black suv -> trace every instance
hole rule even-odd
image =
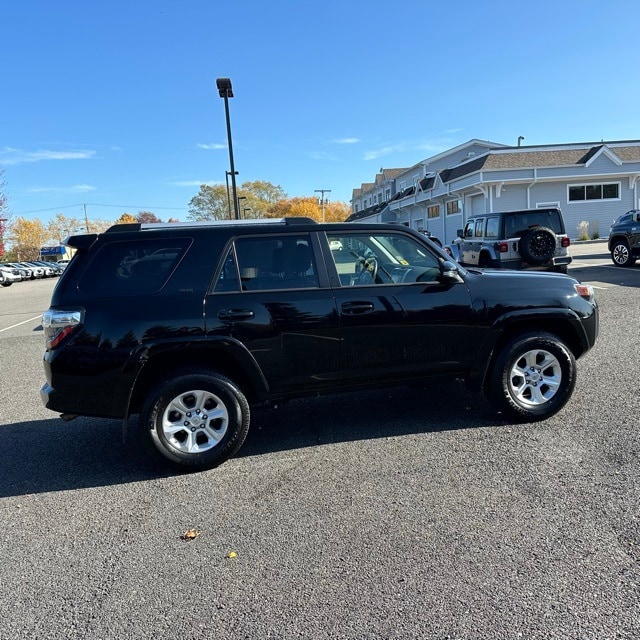
[[[640,256],[640,210],[630,210],[618,218],[614,223],[610,229],[608,244],[609,249],[613,263],[618,266],[632,266]]]
[[[116,224],[101,235],[72,236],[66,243],[77,251],[53,292],[50,308],[43,315],[46,344],[44,363],[47,382],[40,391],[45,405],[68,419],[80,415],[122,419],[126,435],[130,415],[139,414],[136,431],[152,454],[174,468],[210,469],[237,452],[248,433],[250,406],[284,398],[409,382],[442,375],[464,377],[471,389],[483,390],[497,409],[518,420],[541,420],[557,412],[569,400],[576,380],[576,360],[594,345],[598,330],[598,309],[590,287],[562,274],[464,269],[422,234],[400,225],[347,223],[319,224],[304,218],[216,223]]]
[[[569,254],[570,239],[565,230],[564,219],[559,208],[540,208],[472,215],[467,221],[463,230],[459,231],[459,237],[446,247],[447,252],[462,264],[479,267],[541,270],[546,270],[567,273],[567,269],[572,260]]]

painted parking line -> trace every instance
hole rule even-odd
[[[41,319],[42,315],[43,314],[39,314],[39,315],[32,318],[13,325],[0,330],[0,332],[3,332],[19,326],[37,319]]]

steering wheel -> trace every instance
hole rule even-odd
[[[360,277],[368,273],[371,278],[372,282],[376,282],[378,271],[378,260],[374,257],[370,257],[362,259],[362,271]]]

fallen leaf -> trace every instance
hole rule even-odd
[[[193,529],[188,529],[181,537],[182,540],[187,540],[189,541],[194,539],[200,535],[200,531]]]
[[[226,557],[229,558],[235,558],[237,557],[237,553],[234,551],[232,551],[228,553]]]

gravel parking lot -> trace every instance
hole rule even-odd
[[[43,335],[38,321],[56,281],[22,282],[0,291],[0,523],[0,638],[133,638],[220,639],[235,638],[634,639],[640,637],[640,447],[637,372],[640,296],[640,266],[623,270],[612,266],[603,243],[573,247],[571,274],[594,285],[601,308],[600,340],[580,362],[574,398],[560,414],[539,424],[512,425],[499,420],[487,402],[455,382],[294,401],[276,409],[255,411],[249,438],[237,457],[210,472],[178,476],[160,474],[135,452],[122,447],[120,422],[85,418],[66,423],[41,406],[38,391],[42,383]],[[189,541],[181,537],[190,529],[198,533]]]

